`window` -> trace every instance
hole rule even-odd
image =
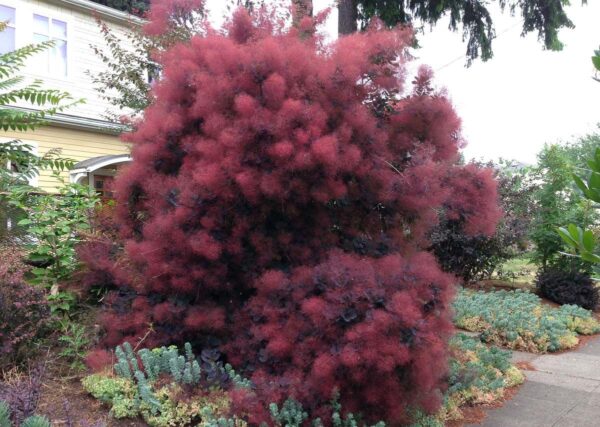
[[[40,43],[53,40],[55,46],[51,49],[37,54],[39,70],[46,71],[54,75],[63,76],[67,76],[67,23],[63,21],[36,14],[34,14],[33,37],[34,43]]]
[[[0,21],[5,22],[7,26],[4,31],[0,32],[0,54],[4,54],[15,50],[16,46],[16,30],[15,26],[16,20],[16,13],[15,9],[4,5],[0,5]]]

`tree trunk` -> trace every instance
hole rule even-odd
[[[292,0],[292,4],[294,5],[295,11],[294,17],[293,19],[294,25],[301,21],[305,16],[313,17],[313,5],[312,0]]]
[[[338,34],[341,35],[350,34],[357,31],[357,7],[356,0],[338,0]]]

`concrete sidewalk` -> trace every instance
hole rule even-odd
[[[528,362],[536,369],[532,371],[524,371],[527,379],[516,395],[501,408],[488,410],[487,417],[480,425],[486,427],[600,427],[600,337],[596,337],[577,350],[556,355],[535,355],[527,353],[515,352],[512,359],[516,362]]]

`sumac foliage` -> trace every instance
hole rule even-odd
[[[460,121],[446,96],[432,89],[430,70],[422,68],[411,89],[404,87],[406,49],[413,35],[407,30],[386,31],[376,26],[324,47],[309,17],[289,29],[259,10],[252,16],[240,8],[222,31],[209,31],[160,55],[164,74],[154,88],[154,101],[128,138],[133,144],[133,162],[116,180],[117,207],[115,215],[124,244],[121,253],[104,244],[89,252],[111,257],[115,262],[94,265],[95,274],[104,269],[115,288],[105,299],[106,309],[101,321],[107,331],[105,345],[144,338],[147,346],[189,341],[202,348],[219,347],[256,384],[252,395],[237,396],[236,403],[246,405],[252,423],[267,420],[265,403],[282,403],[284,392],[315,412],[334,389],[340,389],[340,402],[351,410],[359,406],[367,421],[388,420],[393,424],[405,419],[407,408],[418,405],[432,411],[439,403],[444,382],[452,280],[428,253],[428,235],[442,208],[448,217],[461,221],[467,234],[493,234],[499,213],[493,172],[478,167],[459,165]]]

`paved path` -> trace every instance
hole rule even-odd
[[[515,352],[512,357],[515,362],[526,361],[535,367],[536,371],[524,371],[527,379],[516,395],[501,408],[488,410],[487,415],[481,426],[490,427],[600,427],[600,338],[595,338],[577,350],[556,355],[535,355],[527,353]]]

